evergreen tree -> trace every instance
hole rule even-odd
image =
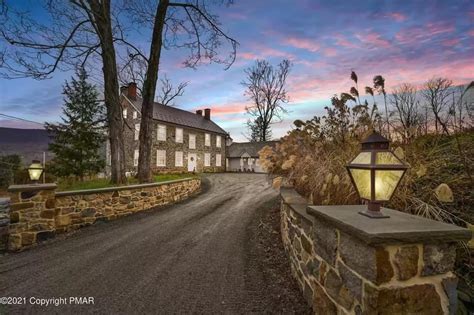
[[[269,128],[263,128],[263,121],[261,117],[259,117],[254,120],[248,120],[247,122],[247,126],[249,130],[249,136],[247,137],[250,142],[256,142],[267,141],[271,139],[272,135],[271,129]]]
[[[66,81],[63,89],[64,103],[62,123],[54,124],[46,123],[45,126],[53,142],[49,144],[49,148],[55,155],[53,161],[51,170],[55,175],[64,177],[72,175],[83,180],[84,176],[96,173],[102,170],[106,163],[99,152],[105,140],[104,127],[103,123],[104,119],[104,111],[98,99],[98,93],[95,86],[87,82],[88,75],[84,69],[81,69],[76,73],[77,79],[73,77],[70,83]]]

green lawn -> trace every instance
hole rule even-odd
[[[58,181],[58,191],[64,191],[81,190],[102,188],[113,187],[117,185],[110,183],[108,179],[96,179],[82,182],[78,181]],[[197,177],[196,175],[190,174],[165,174],[161,175],[154,175],[154,182],[161,182],[179,179]],[[138,184],[138,181],[134,178],[128,178],[128,183],[122,186]]]

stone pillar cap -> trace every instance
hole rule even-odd
[[[16,185],[12,185],[8,187],[8,191],[10,192],[21,191],[30,191],[49,190],[53,190],[57,188],[57,185],[54,183],[49,183],[45,184],[34,184]]]
[[[318,219],[323,220],[350,235],[352,235],[362,240],[368,244],[389,244],[412,243],[425,243],[466,241],[471,239],[472,233],[467,229],[459,227],[455,225],[444,223],[386,208],[380,210],[391,217],[387,218],[379,219],[374,219],[358,214],[363,211],[368,207],[364,205],[338,205],[336,206],[307,206],[307,213]]]

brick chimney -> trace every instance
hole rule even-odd
[[[205,110],[204,108],[204,115],[205,119],[210,120],[211,113],[211,109],[210,108],[206,108]]]
[[[130,82],[127,88],[127,97],[133,100],[136,100],[137,98],[137,84],[134,82]]]
[[[196,115],[201,116],[202,116],[202,110],[196,110]]]

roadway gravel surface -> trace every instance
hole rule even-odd
[[[26,305],[0,306],[0,314],[33,313],[94,313],[119,314],[158,313],[162,314],[187,313],[306,313],[308,310],[290,274],[289,264],[284,255],[278,231],[278,193],[270,187],[264,174],[214,174],[203,179],[203,193],[178,204],[133,215],[116,221],[101,223],[55,239],[23,252],[0,256],[0,296],[26,297]],[[66,298],[68,305],[70,297],[94,297],[94,305],[75,305],[41,306],[29,304],[31,298]]]

